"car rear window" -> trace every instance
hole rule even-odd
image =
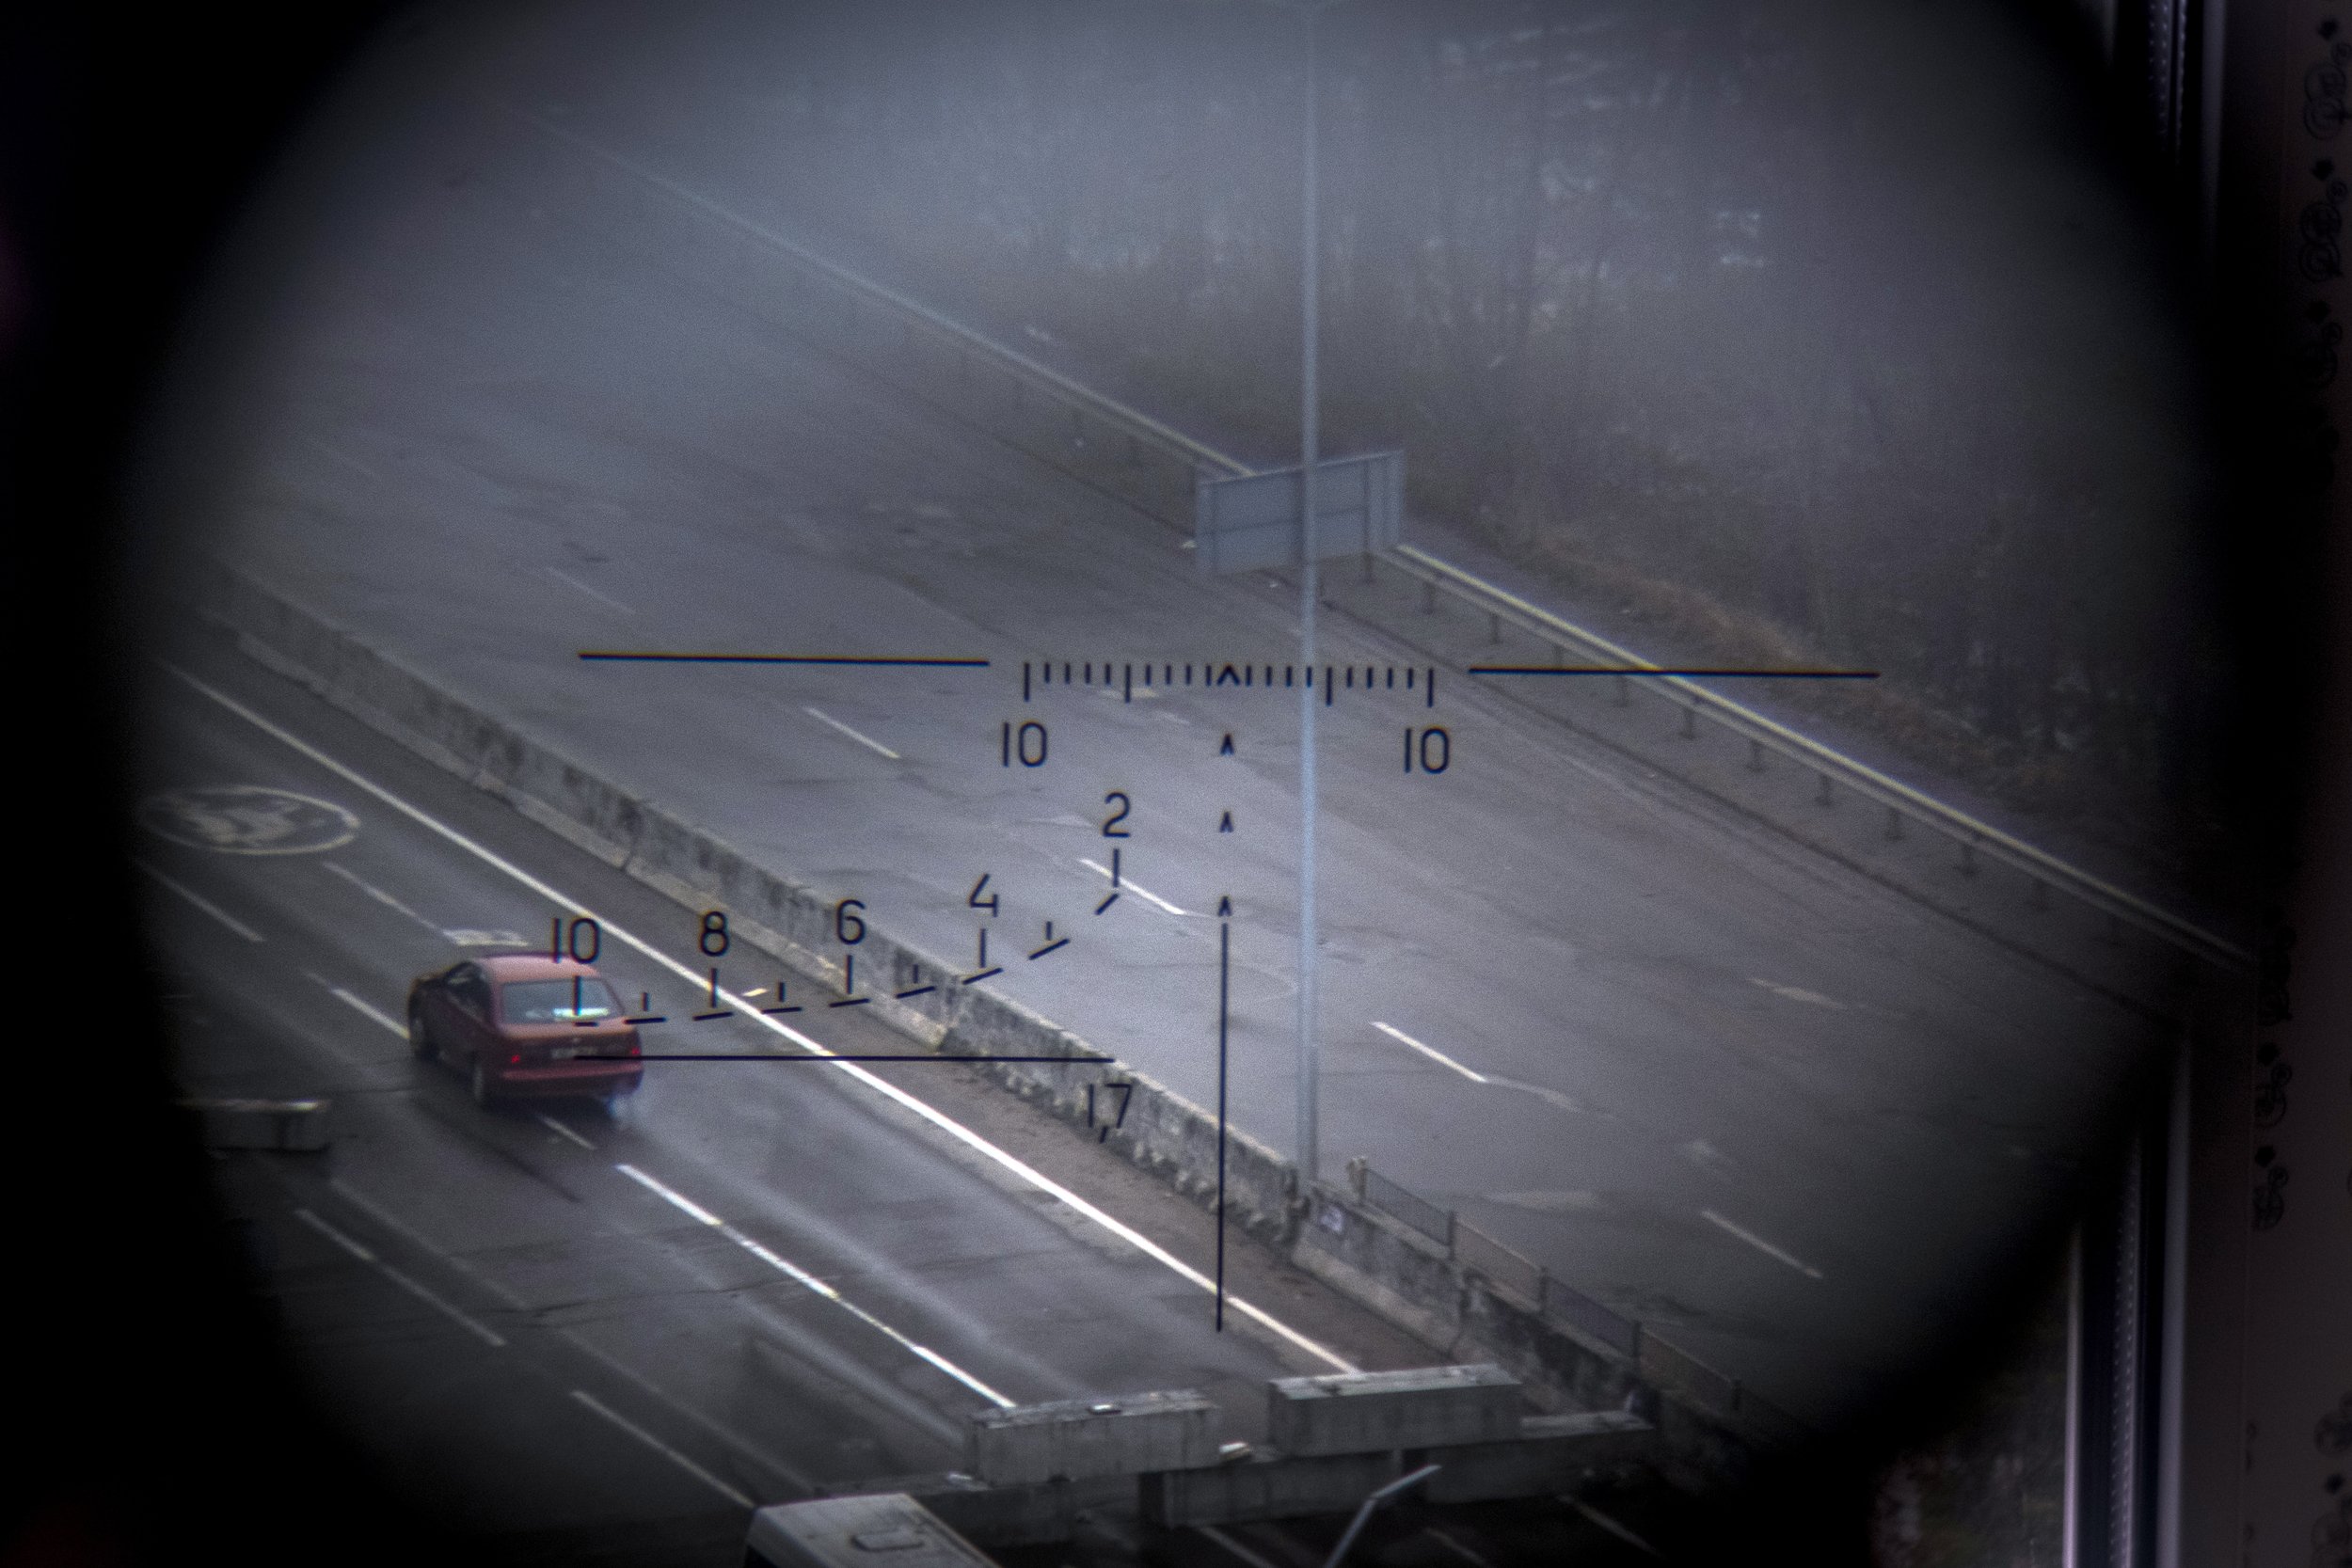
[[[603,979],[592,977],[512,982],[501,988],[504,1017],[511,1022],[566,1022],[617,1016],[623,1011],[617,998]]]

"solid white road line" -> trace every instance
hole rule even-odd
[[[384,1261],[362,1244],[345,1235],[305,1207],[294,1210],[295,1216],[363,1262],[377,1269],[395,1283],[496,1348],[503,1348],[507,1342],[502,1338],[397,1268]]]
[[[1131,892],[1172,915],[1184,916],[1187,911],[1142,887],[1123,875],[1119,879],[1118,886],[1122,891]],[[1112,875],[1110,868],[1089,859],[1083,859],[1079,863],[1108,879]]]
[[[162,873],[145,861],[135,859],[135,864],[165,887],[201,911],[206,913],[236,934],[254,943],[262,943],[265,940],[260,933],[230,915],[218,907],[174,879]]]
[[[758,1506],[753,1499],[600,1402],[584,1390],[575,1388],[570,1397],[670,1461],[675,1465],[741,1508],[752,1510]]]
[[[358,460],[315,437],[305,437],[307,443],[321,453],[332,460],[353,469],[373,482],[381,483],[381,475]]]
[[[372,899],[394,911],[438,936],[443,934],[443,929],[422,916],[397,898],[373,885],[340,864],[328,861],[325,868],[355,885]]]
[[[674,1395],[582,1337],[575,1328],[556,1328],[551,1332],[685,1419],[702,1428],[753,1465],[779,1475],[791,1486],[814,1494],[818,1483],[737,1433],[693,1409]],[[501,1281],[462,1258],[445,1251],[340,1178],[329,1178],[329,1186],[355,1207],[421,1251],[469,1277],[518,1313],[530,1311],[525,1300]]]
[[[1564,1499],[1596,1525],[1651,1557],[1657,1558],[1662,1556],[1645,1540],[1625,1526],[1580,1499],[1570,1497]]]
[[[312,975],[334,997],[388,1031],[405,1039],[408,1037],[406,1027],[400,1022],[347,990]]]
[[[1740,1240],[1814,1279],[1820,1279],[1824,1276],[1820,1271],[1711,1210],[1701,1210],[1702,1217]]]
[[[1409,1048],[1476,1083],[1486,1084],[1490,1081],[1484,1075],[1469,1068],[1385,1022],[1375,1021],[1372,1026]]]
[[[1128,1226],[917,1098],[854,1063],[834,1063],[835,1069],[917,1117],[1121,1240],[1205,1292],[1216,1292],[1216,1282]],[[186,685],[250,724],[560,908],[590,914],[583,905],[185,671],[166,662],[163,667]],[[1241,1297],[1227,1294],[1226,1305],[1305,1354],[1340,1371],[1352,1372],[1362,1369]],[[707,973],[691,968],[598,915],[600,930],[698,988],[707,984]],[[829,1057],[836,1054],[808,1036],[757,1010],[734,993],[721,990],[722,1002],[811,1054]]]
[[[803,706],[803,712],[890,760],[901,760],[899,753],[813,706]]]
[[[1444,1531],[1434,1527],[1429,1527],[1423,1531],[1426,1535],[1462,1560],[1472,1564],[1477,1568],[1495,1568],[1488,1560]]]
[[[1836,1010],[1847,1010],[1846,1004],[1813,990],[1781,984],[1761,978],[1750,976],[1752,984],[1788,1000]]]
[[[733,1227],[719,1217],[633,1166],[623,1163],[615,1168],[701,1223],[718,1229],[727,1239],[808,1290],[846,1310],[920,1358],[1002,1408],[1011,1408],[1015,1402],[845,1297],[834,1287]]]
[[[546,572],[583,594],[604,604],[624,613],[634,615],[636,611],[631,608],[572,576],[551,565],[542,567]]]
[[[1269,1560],[1235,1539],[1215,1525],[1200,1525],[1194,1527],[1197,1532],[1218,1545],[1250,1568],[1277,1568]]]
[[[594,1150],[596,1146],[574,1130],[558,1119],[543,1112],[533,1113],[536,1119],[563,1137],[583,1148]]]

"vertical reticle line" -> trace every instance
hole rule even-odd
[[[1227,1084],[1230,952],[1230,921],[1220,921],[1219,986],[1217,1026],[1217,1116],[1216,1283],[1216,1331],[1222,1333],[1224,1320],[1227,1132]]]

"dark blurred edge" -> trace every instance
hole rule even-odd
[[[108,592],[124,543],[125,459],[148,386],[167,350],[176,315],[244,195],[348,52],[395,15],[389,5],[343,1],[320,7],[24,4],[0,9],[0,352],[6,367],[0,457],[14,555],[9,724],[27,838],[66,850],[53,861],[19,854],[14,892],[24,926],[9,949],[12,1033],[7,1240],[9,1423],[23,1445],[8,1469],[0,1564],[453,1560],[422,1522],[403,1517],[302,1399],[243,1270],[193,1136],[168,1111],[160,1007],[149,981],[122,831],[128,686],[139,652]]]
[[[123,839],[123,720],[135,651],[106,592],[121,546],[124,455],[179,309],[246,190],[348,54],[405,8],[354,0],[294,14],[262,6],[17,8],[0,16],[0,467],[18,548],[13,704],[28,829],[80,854],[59,872],[20,872],[19,899],[36,923],[12,949],[16,994],[39,999],[17,1032],[9,1242],[12,1425],[33,1440],[9,1473],[0,1564],[191,1560],[216,1547],[241,1560],[455,1560],[426,1522],[405,1516],[300,1398],[263,1317],[248,1304],[198,1148],[167,1113],[160,1013],[145,980]],[[2228,451],[2224,538],[2216,544],[2245,673],[2231,733],[2214,738],[2237,759],[2242,820],[2254,839],[2252,881],[2281,885],[2304,813],[2313,697],[2332,640],[2320,588],[2324,517],[2287,448],[2296,399],[2275,343],[2266,214],[2237,205],[2227,167],[2207,314]],[[1943,1386],[1956,1398],[1999,1358],[1990,1343],[1957,1348]],[[2150,174],[2152,199],[2180,205],[2183,251],[2196,250],[2196,216],[2169,175]],[[1869,1501],[1851,1481],[1830,1483],[1852,1511],[1824,1532],[1852,1543]],[[1832,1499],[1799,1487],[1783,1506],[1811,1513]],[[2118,104],[2115,134],[2127,164],[2132,117]],[[2059,7],[2017,6],[2049,23],[2058,48]],[[1932,1426],[1935,1399],[1905,1402]]]

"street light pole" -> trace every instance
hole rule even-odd
[[[1305,103],[1302,131],[1302,386],[1300,497],[1302,557],[1300,611],[1301,659],[1306,677],[1300,687],[1300,863],[1297,999],[1296,1164],[1302,1185],[1318,1176],[1318,1090],[1316,865],[1316,614],[1319,587],[1316,542],[1316,470],[1318,459],[1318,388],[1317,368],[1318,261],[1315,0],[1303,7],[1305,32]]]

